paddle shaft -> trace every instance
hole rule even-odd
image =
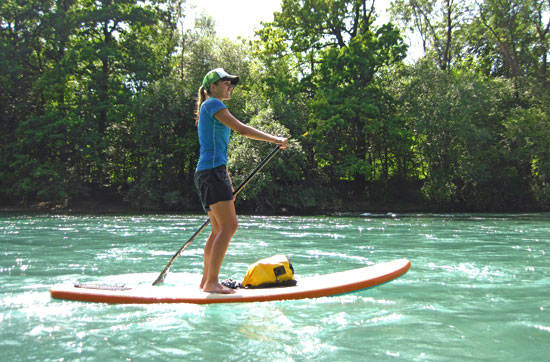
[[[153,283],[152,285],[156,285],[164,281],[170,268],[174,262],[190,243],[207,227],[210,222],[210,218],[208,218],[202,225],[191,237],[174,255],[170,260],[164,269]],[[241,184],[233,193],[233,195],[235,198],[250,181],[254,175],[261,170],[274,156],[281,148],[277,145],[270,154],[264,158],[256,168]]]

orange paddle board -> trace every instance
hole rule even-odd
[[[297,286],[276,288],[258,289],[236,289],[236,294],[219,294],[202,292],[197,286],[189,287],[140,285],[133,287],[118,288],[98,285],[80,286],[61,284],[51,287],[50,292],[51,296],[57,299],[101,303],[120,304],[184,303],[201,304],[259,302],[282,300],[291,300],[322,297],[349,293],[373,287],[390,281],[406,273],[410,267],[410,261],[406,259],[401,259],[356,269],[304,278],[297,278]]]

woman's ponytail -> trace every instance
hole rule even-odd
[[[207,91],[203,84],[201,85],[198,92],[197,103],[197,105],[195,113],[196,118],[195,119],[195,126],[198,126],[199,117],[200,113],[200,109],[203,102],[206,100],[207,96]]]

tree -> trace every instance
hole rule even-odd
[[[401,79],[401,98],[407,102],[400,102],[404,107],[402,113],[407,115],[407,121],[414,130],[415,147],[418,151],[420,176],[423,181],[422,191],[431,206],[443,210],[456,209],[474,211],[500,210],[515,205],[529,205],[532,200],[529,189],[530,169],[527,155],[531,150],[510,136],[516,132],[507,132],[504,123],[514,113],[513,86],[509,80],[495,79],[480,76],[474,72],[454,70],[450,73],[442,71],[426,60],[409,69],[411,73]],[[539,153],[542,160],[547,158]]]
[[[2,72],[6,93],[1,96],[3,106],[2,123],[5,127],[2,134],[6,136],[0,155],[6,171],[2,180],[6,182],[2,188],[7,196],[22,200],[31,200],[36,199],[60,201],[66,198],[69,185],[74,186],[75,176],[72,167],[67,167],[64,163],[75,155],[68,143],[68,137],[76,121],[74,112],[69,109],[66,98],[69,92],[68,84],[71,70],[71,63],[66,60],[66,51],[71,33],[75,26],[75,18],[71,10],[75,1],[66,0],[51,4],[38,1],[15,1],[4,4],[0,9],[2,13],[2,42],[6,51],[2,52],[3,62]]]
[[[255,176],[253,183],[241,192],[237,200],[237,207],[253,211],[268,210],[272,212],[279,212],[283,210],[300,210],[315,205],[315,196],[310,187],[302,182],[303,153],[299,142],[292,140],[288,149],[280,152],[262,171]],[[229,166],[234,187],[239,186],[269,152],[274,146],[240,136],[234,135],[231,142],[229,156]],[[252,118],[249,123],[251,126],[269,133],[283,136],[290,137],[290,131],[273,119],[273,114],[270,109],[266,108]]]
[[[524,13],[527,18],[534,26],[536,35],[535,37],[533,53],[536,59],[538,59],[540,63],[538,68],[537,77],[542,88],[543,89],[548,89],[549,84],[548,63],[548,58],[550,50],[550,19],[548,15],[550,11],[550,2],[542,0],[531,0],[526,3],[532,5],[527,7],[527,11]]]
[[[212,21],[207,17],[198,18],[195,30],[181,34],[184,38],[186,46],[176,58],[175,72],[150,84],[135,97],[131,113],[133,117],[127,131],[129,139],[127,150],[134,155],[122,169],[128,171],[122,186],[128,190],[125,198],[134,205],[144,210],[175,209],[196,209],[200,207],[194,186],[193,177],[199,154],[199,147],[195,121],[196,95],[204,75],[213,68],[222,67],[232,73],[239,74],[241,81],[226,104],[236,116],[246,122],[255,111],[246,106],[248,100],[257,98],[256,94],[251,94],[249,88],[254,78],[250,76],[249,55],[250,51],[245,44],[239,44],[215,35]],[[250,161],[251,153],[245,158]]]
[[[502,1],[486,0],[482,2],[476,2],[477,12],[471,31],[472,52],[482,58],[486,68],[487,73],[512,78],[519,85],[525,77],[532,76],[538,80],[538,86],[546,87],[548,80],[547,72],[550,31],[550,20],[547,15],[550,10],[550,3],[546,0],[512,0]]]
[[[425,54],[433,55],[437,65],[442,70],[450,70],[453,64],[462,58],[464,54],[464,26],[467,25],[467,19],[469,12],[469,7],[468,2],[453,0],[395,0],[392,4],[391,10],[392,18],[393,19],[403,24],[413,35],[418,34],[422,42],[423,49]]]
[[[503,123],[504,127],[502,143],[512,164],[516,166],[516,172],[525,186],[525,192],[529,192],[538,205],[545,207],[550,206],[550,147],[550,118],[548,114],[548,108],[538,107],[534,107],[527,109],[518,107],[512,110],[507,118]]]
[[[142,4],[135,0],[124,0],[120,1],[106,0],[97,1],[85,0],[82,4],[79,20],[81,26],[75,37],[75,46],[72,53],[79,65],[77,72],[80,85],[84,91],[80,95],[78,101],[84,104],[82,112],[86,129],[91,135],[92,147],[97,153],[87,166],[91,179],[98,186],[106,182],[113,175],[109,174],[108,157],[117,157],[112,152],[118,129],[123,128],[130,111],[130,100],[133,93],[141,91],[147,84],[168,74],[171,69],[168,59],[175,44],[169,41],[175,31],[173,22],[164,24],[170,29],[160,29],[161,20],[166,18],[165,11],[160,9],[157,2],[153,2],[148,5]]]
[[[377,141],[375,135],[381,131],[383,122],[381,115],[383,93],[376,84],[376,77],[383,68],[401,61],[406,56],[406,48],[397,30],[389,24],[376,28],[372,26],[376,16],[374,2],[360,1],[308,1],[290,0],[282,2],[282,12],[275,14],[273,23],[265,25],[260,33],[265,52],[276,59],[268,62],[269,69],[289,70],[297,78],[300,89],[293,94],[305,94],[309,113],[308,126],[302,142],[314,167],[327,175],[329,184],[352,181],[360,193],[365,188],[367,179],[373,177],[376,162],[369,151]],[[279,79],[279,84],[286,81]]]
[[[157,2],[144,3],[128,0],[119,1],[63,0],[52,2],[19,0],[2,3],[2,45],[11,52],[2,53],[2,60],[6,66],[0,76],[7,81],[6,93],[2,94],[3,116],[7,140],[2,151],[1,163],[7,167],[5,194],[22,200],[60,202],[86,193],[92,188],[99,189],[117,177],[111,171],[119,169],[116,164],[118,132],[126,126],[131,96],[148,83],[170,71],[169,57],[172,46],[166,32],[159,31],[161,25],[169,28],[165,11],[160,9]]]

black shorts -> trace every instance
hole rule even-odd
[[[225,165],[222,165],[215,168],[195,172],[194,179],[195,186],[202,204],[203,208],[206,212],[210,211],[209,206],[220,201],[224,201],[233,200],[233,191],[231,182],[227,173],[227,169]]]

